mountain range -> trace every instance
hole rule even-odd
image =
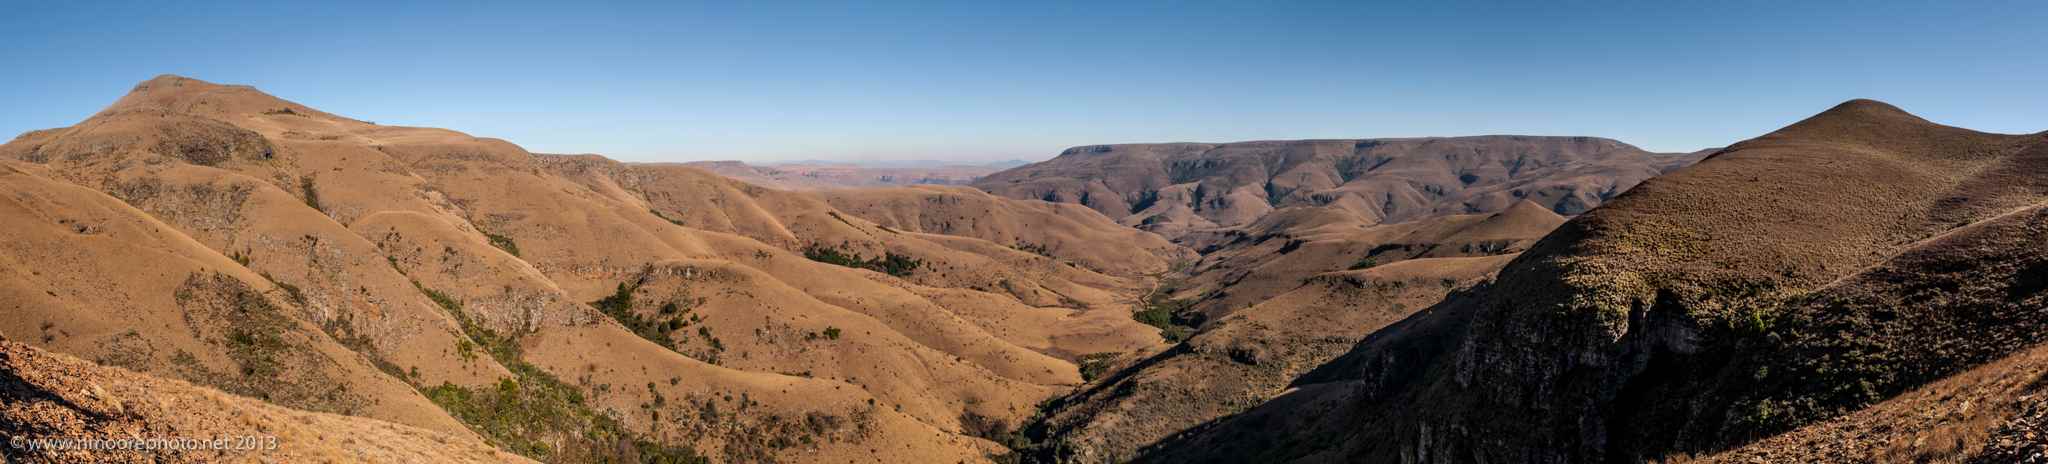
[[[246,87],[161,75],[74,126],[25,133],[0,149],[0,355],[0,434],[29,439],[267,435],[284,445],[267,451],[181,450],[146,455],[9,447],[8,461],[917,462],[2027,462],[2048,450],[2048,175],[2048,134],[1992,134],[1939,125],[1878,101],[1853,100],[1761,137],[1695,153],[1653,153],[1597,137],[1496,136],[1080,146],[1040,163],[981,169],[618,162],[600,155],[534,154],[510,142],[441,129],[379,125],[321,111]]]
[[[1405,222],[1440,215],[1498,212],[1525,200],[1564,215],[1582,214],[1643,180],[1698,160],[1711,151],[1682,154],[1650,153],[1617,141],[1588,137],[1480,136],[1474,137],[1107,145],[1070,148],[1054,159],[989,175],[974,182],[974,186],[1008,197],[1084,204],[1124,224],[1176,238],[1206,231],[1249,225],[1272,211],[1294,206],[1320,207],[1347,214],[1369,223]]]
[[[1000,164],[978,165],[954,165],[935,162],[928,163],[904,162],[877,164],[856,164],[825,162],[805,162],[756,165],[738,161],[706,161],[683,164],[756,185],[787,190],[812,190],[857,187],[877,187],[923,185],[966,185],[981,177],[1005,169]]]

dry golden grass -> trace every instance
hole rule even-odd
[[[98,115],[73,127],[29,133],[0,148],[26,206],[3,213],[38,227],[17,229],[1,256],[20,277],[1,287],[5,303],[35,316],[0,325],[0,333],[63,352],[99,357],[139,350],[160,361],[182,349],[213,365],[228,358],[180,335],[174,290],[192,271],[216,271],[261,292],[334,364],[316,371],[373,402],[351,412],[456,433],[470,433],[444,409],[452,391],[485,391],[503,380],[548,389],[539,372],[581,393],[582,406],[615,419],[636,439],[687,446],[717,460],[975,461],[1000,449],[988,441],[962,435],[986,417],[1021,424],[1039,401],[1080,381],[1077,354],[1157,343],[1149,328],[1124,320],[1130,295],[1150,285],[1147,276],[1119,271],[1155,267],[1179,248],[1154,240],[1155,249],[1126,250],[1096,271],[961,231],[958,236],[898,229],[838,210],[821,197],[748,185],[682,166],[621,164],[593,156],[534,155],[508,142],[437,129],[383,126],[332,115],[244,88],[166,75],[149,81]],[[990,198],[986,204],[1021,217],[1060,218],[1081,226],[1050,229],[1080,250],[1136,235],[1088,212]],[[894,275],[812,261],[803,251],[821,245],[862,257],[907,256],[919,265]],[[629,282],[636,303],[600,311],[591,307]],[[663,314],[689,304],[688,322]],[[310,387],[310,377],[287,377],[285,386]],[[105,210],[128,216],[121,225],[104,222]],[[57,208],[35,203],[46,198],[68,198]],[[429,390],[442,405],[427,402],[415,389]],[[1047,322],[1071,332],[1036,332]],[[502,446],[519,437],[492,435]]]

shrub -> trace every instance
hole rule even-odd
[[[513,239],[509,237],[492,233],[487,231],[482,232],[487,238],[491,245],[504,251],[516,257],[520,257],[520,251]]]
[[[260,274],[265,279],[285,292],[285,296],[294,303],[303,306],[307,301],[302,290],[294,285],[276,280],[269,273],[265,272]]]
[[[465,362],[472,362],[476,360],[475,349],[475,344],[467,338],[460,338],[456,340],[456,352],[463,358]]]
[[[857,226],[846,219],[837,212],[833,211],[827,214],[834,219],[850,227],[858,229],[858,226]]]
[[[240,366],[243,375],[268,377],[278,375],[280,366],[276,355],[290,347],[276,331],[253,327],[236,326],[228,331],[225,345],[230,355]]]
[[[1356,270],[1372,268],[1377,266],[1378,264],[1375,258],[1368,256],[1361,259],[1348,267],[1347,270]]]
[[[305,204],[309,207],[323,213],[326,213],[320,201],[313,176],[302,177],[300,186]]]
[[[870,268],[881,272],[900,277],[910,275],[914,270],[922,265],[921,261],[910,257],[889,252],[878,262],[870,262]]]
[[[1082,356],[1078,359],[1080,374],[1086,382],[1092,382],[1106,374],[1119,354],[1111,352],[1097,353]]]
[[[1021,251],[1047,257],[1054,257],[1048,246],[1027,242],[1020,242],[1012,247]]]
[[[1165,308],[1154,306],[1149,306],[1134,314],[1134,319],[1142,323],[1160,328],[1163,328],[1170,325],[1170,315]]]
[[[1013,427],[1008,421],[998,418],[987,417],[973,412],[963,412],[960,419],[963,434],[993,441],[1013,450],[1030,445],[1030,440],[1021,433],[1019,429]]]
[[[676,343],[669,333],[683,326],[680,306],[673,302],[666,303],[660,309],[662,315],[670,315],[667,319],[644,317],[633,311],[634,298],[633,294],[642,284],[637,280],[631,283],[619,283],[614,294],[603,299],[589,303],[592,307],[609,316],[642,338],[673,350]]]
[[[804,249],[804,255],[810,260],[846,267],[868,269],[899,277],[907,277],[923,264],[921,260],[891,252],[885,252],[883,257],[870,259],[864,258],[855,253],[843,252],[836,248],[831,248],[818,245],[812,245]]]
[[[805,248],[804,253],[805,257],[814,261],[848,267],[861,267],[866,262],[855,255],[842,252],[835,248],[829,248],[817,245],[813,245]]]
[[[1161,329],[1161,336],[1171,342],[1181,342],[1194,333],[1194,326],[1200,325],[1199,315],[1183,315],[1193,305],[1194,301],[1173,299],[1168,295],[1169,291],[1161,290],[1155,292],[1144,300],[1142,309],[1132,315],[1134,320]]]
[[[685,226],[684,222],[680,220],[671,218],[665,215],[659,211],[650,209],[649,211],[656,216],[676,226]]]
[[[698,335],[705,339],[713,352],[708,362],[716,364],[716,353],[725,351],[725,347],[720,339],[714,336],[711,330],[708,326],[699,326],[697,331]]]

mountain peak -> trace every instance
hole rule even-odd
[[[138,88],[144,86],[161,83],[167,84],[187,81],[205,84],[212,84],[212,83],[194,78],[180,75],[166,73],[158,75],[137,84]]]
[[[172,74],[163,74],[136,84],[130,92],[102,112],[107,113],[134,110],[155,110],[210,116],[266,114],[304,116],[318,118],[346,119],[274,96],[248,85],[223,84]]]
[[[1539,237],[1565,222],[1566,218],[1552,209],[1532,201],[1524,199],[1501,211],[1493,214],[1481,221],[1459,232],[1456,237],[1469,240],[1496,239],[1514,237]]]
[[[1930,127],[1939,125],[1910,113],[1896,106],[1877,100],[1859,98],[1846,101],[1786,128],[1789,129],[1816,129],[1826,132],[1849,130],[1861,131],[1874,129],[1882,131],[1915,127]]]
[[[128,96],[176,93],[211,90],[227,87],[233,87],[250,88],[246,86],[229,86],[183,76],[171,74],[162,74],[140,82],[133,86]]]
[[[1866,147],[1883,147],[1887,150],[1910,154],[1942,153],[1946,156],[1973,156],[1969,150],[1959,151],[1952,148],[1959,145],[1997,144],[2001,135],[1982,132],[1940,124],[1917,116],[1890,104],[1870,99],[1855,99],[1844,102],[1805,119],[1758,138],[1732,145],[1725,152],[1735,152],[1755,147],[1758,143],[1771,144],[1789,140]],[[1800,153],[1813,154],[1813,150],[1804,150]],[[1835,151],[1840,154],[1850,152]]]
[[[1517,202],[1501,212],[1495,214],[1495,217],[1522,217],[1545,218],[1560,217],[1556,212],[1537,203],[1528,199],[1524,199]]]
[[[1846,117],[1852,118],[1879,119],[1909,118],[1913,120],[1924,122],[1926,121],[1898,107],[1885,102],[1871,99],[1858,98],[1843,102],[1819,114],[1819,116]]]

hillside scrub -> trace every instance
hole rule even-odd
[[[856,253],[844,252],[839,249],[815,245],[804,248],[805,257],[814,261],[854,268],[867,269],[899,277],[907,277],[924,264],[921,260],[892,252],[885,252],[883,257],[869,259],[862,257]]]
[[[314,179],[309,176],[301,179],[301,191],[304,203],[309,207],[317,211],[325,213],[315,185]]]
[[[1133,320],[1161,329],[1161,337],[1170,342],[1180,342],[1192,335],[1199,322],[1182,314],[1193,306],[1194,301],[1173,299],[1164,290],[1148,296],[1143,302],[1143,307],[1137,312],[1133,313]]]
[[[510,237],[485,231],[484,234],[492,246],[500,249],[515,257],[520,257],[520,251],[516,243]]]
[[[630,283],[622,282],[616,288],[614,294],[588,304],[608,316],[642,338],[674,351],[677,344],[671,333],[688,325],[691,321],[686,318],[691,308],[686,308],[673,301],[665,303],[660,307],[658,316],[651,317],[643,316],[633,310],[634,304],[634,292],[642,285],[638,279]]]
[[[421,292],[454,317],[467,337],[514,374],[489,387],[467,387],[445,382],[436,386],[419,388],[424,396],[488,440],[506,450],[538,460],[556,462],[706,463],[710,461],[687,446],[665,446],[634,435],[615,419],[591,407],[581,391],[524,360],[515,336],[507,336],[477,324],[467,316],[460,301],[414,282]]]

